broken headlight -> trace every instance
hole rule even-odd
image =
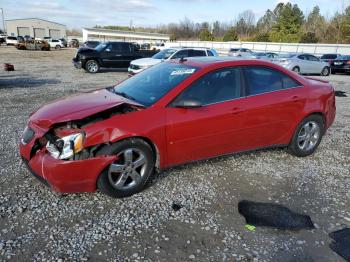
[[[75,155],[75,154],[80,152],[83,148],[83,143],[84,135],[81,133],[76,133],[78,134],[74,134],[66,136],[62,138],[57,139],[56,141],[52,143],[49,141],[46,146],[46,149],[50,152],[51,156],[57,159],[69,159]]]

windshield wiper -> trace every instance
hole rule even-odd
[[[115,95],[116,94],[123,97],[133,101],[136,101],[136,99],[129,95],[124,92],[121,92],[115,91]]]

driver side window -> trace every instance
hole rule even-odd
[[[175,101],[188,100],[195,100],[199,102],[203,105],[208,105],[212,104],[226,101],[241,97],[241,69],[237,67],[238,68],[227,68],[208,73],[193,83],[188,87],[177,97]]]

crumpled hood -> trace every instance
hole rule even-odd
[[[122,104],[126,102],[131,103],[132,102],[112,93],[105,89],[102,89],[97,91],[92,92],[73,96],[66,98],[60,99],[46,105],[40,108],[36,111],[30,116],[30,121],[37,125],[41,127],[48,128],[57,123],[61,123],[74,120],[79,120],[92,115],[103,111]]]
[[[140,58],[142,59],[138,59],[131,62],[131,64],[143,67],[156,65],[157,64],[161,63],[162,61],[161,59],[147,58]]]

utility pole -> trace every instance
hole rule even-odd
[[[4,13],[3,8],[0,8],[1,10],[2,15],[3,29],[3,30],[4,35],[6,31],[5,26]]]

